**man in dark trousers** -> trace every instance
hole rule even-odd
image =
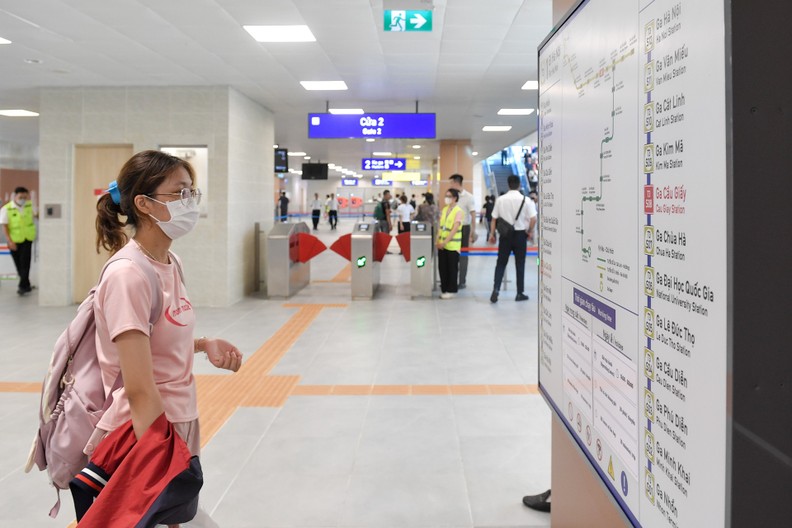
[[[286,195],[286,191],[282,191],[278,201],[280,210],[280,222],[287,222],[288,216],[288,208],[289,200]]]
[[[32,246],[36,236],[36,226],[34,220],[37,216],[30,199],[30,193],[26,187],[16,187],[12,199],[0,209],[0,223],[6,237],[9,249],[19,276],[19,283],[17,292],[20,296],[31,292],[33,288],[29,279],[29,275],[31,264]]]
[[[384,190],[381,202],[376,202],[373,217],[379,223],[380,231],[388,233],[392,230],[391,209],[391,195],[389,190]]]
[[[520,181],[516,175],[510,175],[507,180],[510,191],[496,200],[492,215],[491,232],[489,242],[494,244],[496,237],[496,225],[499,218],[514,227],[510,236],[501,236],[498,245],[498,255],[495,273],[493,291],[490,298],[491,303],[497,303],[501,284],[510,253],[514,253],[515,259],[517,291],[515,301],[523,301],[528,300],[528,296],[524,294],[524,276],[527,241],[533,239],[533,231],[537,216],[534,202],[526,197],[519,191]]]
[[[462,247],[466,248],[471,244],[477,242],[476,223],[476,212],[473,194],[463,188],[463,176],[459,174],[452,174],[449,178],[450,188],[456,189],[459,193],[458,206],[462,209],[464,216],[462,223]],[[462,254],[459,259],[459,267],[458,288],[462,289],[466,288],[466,280],[468,264],[468,256]]]

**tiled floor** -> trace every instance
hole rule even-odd
[[[471,256],[468,287],[453,301],[409,300],[409,269],[400,255],[387,255],[381,267],[381,288],[373,301],[350,301],[349,283],[343,281],[346,262],[329,250],[313,260],[312,283],[288,302],[251,297],[227,309],[198,309],[198,335],[219,335],[233,341],[247,356],[242,370],[231,378],[197,357],[195,372],[199,380],[204,446],[202,461],[205,473],[202,505],[222,527],[549,527],[549,516],[523,507],[521,496],[546,490],[550,481],[550,413],[536,390],[536,268],[529,256],[525,281],[531,301],[515,303],[513,282],[495,306],[489,300],[495,258]],[[35,295],[19,299],[11,282],[0,285],[0,324],[4,351],[0,357],[0,449],[0,526],[67,526],[73,519],[70,497],[65,493],[59,520],[46,517],[55,497],[43,474],[24,474],[22,470],[36,424],[38,395],[7,383],[41,381],[54,340],[74,314],[74,308],[38,308]],[[344,220],[332,234],[324,224],[317,235],[328,245],[352,226]]]

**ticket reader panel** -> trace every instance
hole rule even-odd
[[[434,287],[434,270],[435,250],[433,240],[432,224],[414,221],[411,225],[410,238],[410,268],[411,298],[431,298]]]
[[[353,300],[365,300],[372,299],[379,285],[380,277],[380,262],[375,262],[374,253],[374,235],[379,229],[378,222],[360,222],[355,224],[351,236],[351,252],[350,256],[351,272],[351,296]]]
[[[275,225],[267,236],[266,251],[266,272],[267,294],[269,298],[290,298],[310,282],[310,262],[301,263],[294,258],[299,233],[311,233],[306,223],[300,222],[298,223],[280,223]]]

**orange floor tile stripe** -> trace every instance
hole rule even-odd
[[[0,382],[0,392],[27,393],[37,393],[41,392],[42,386],[42,382]]]
[[[324,308],[333,307],[346,307],[346,304],[285,304],[285,308],[298,308],[297,312],[245,362],[237,373],[232,374],[196,376],[201,433],[201,442],[204,447],[214,435],[233,414],[238,407],[282,407],[301,379],[300,376],[272,376],[268,375]]]
[[[415,396],[420,395],[510,395],[535,394],[539,393],[537,385],[379,385],[296,385],[292,391],[291,396],[372,395],[395,395],[406,396],[411,395]]]

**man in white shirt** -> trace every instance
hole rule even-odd
[[[321,215],[322,202],[320,201],[318,193],[314,193],[314,199],[311,203],[310,207],[312,212],[311,215],[313,227],[313,230],[317,230],[319,222]]]
[[[327,202],[328,213],[331,230],[335,230],[337,225],[338,219],[338,201],[336,196],[333,192],[333,194],[329,195]]]
[[[473,194],[463,189],[463,176],[459,174],[452,174],[449,179],[450,187],[459,191],[459,200],[457,204],[462,210],[464,214],[462,225],[462,247],[466,248],[472,243],[476,243],[477,237],[475,226],[476,212]],[[458,289],[462,289],[466,288],[466,279],[468,264],[468,257],[463,255],[459,259],[459,270]]]
[[[534,202],[526,197],[519,191],[520,179],[513,175],[508,177],[509,192],[501,196],[496,200],[492,215],[490,243],[495,243],[496,227],[498,217],[512,225],[514,229],[511,235],[507,237],[500,237],[498,245],[498,255],[495,273],[493,291],[490,298],[491,303],[497,303],[501,284],[510,253],[514,252],[515,260],[517,291],[515,301],[525,301],[529,298],[524,292],[524,276],[527,241],[533,239],[533,231],[536,221],[537,214]]]

